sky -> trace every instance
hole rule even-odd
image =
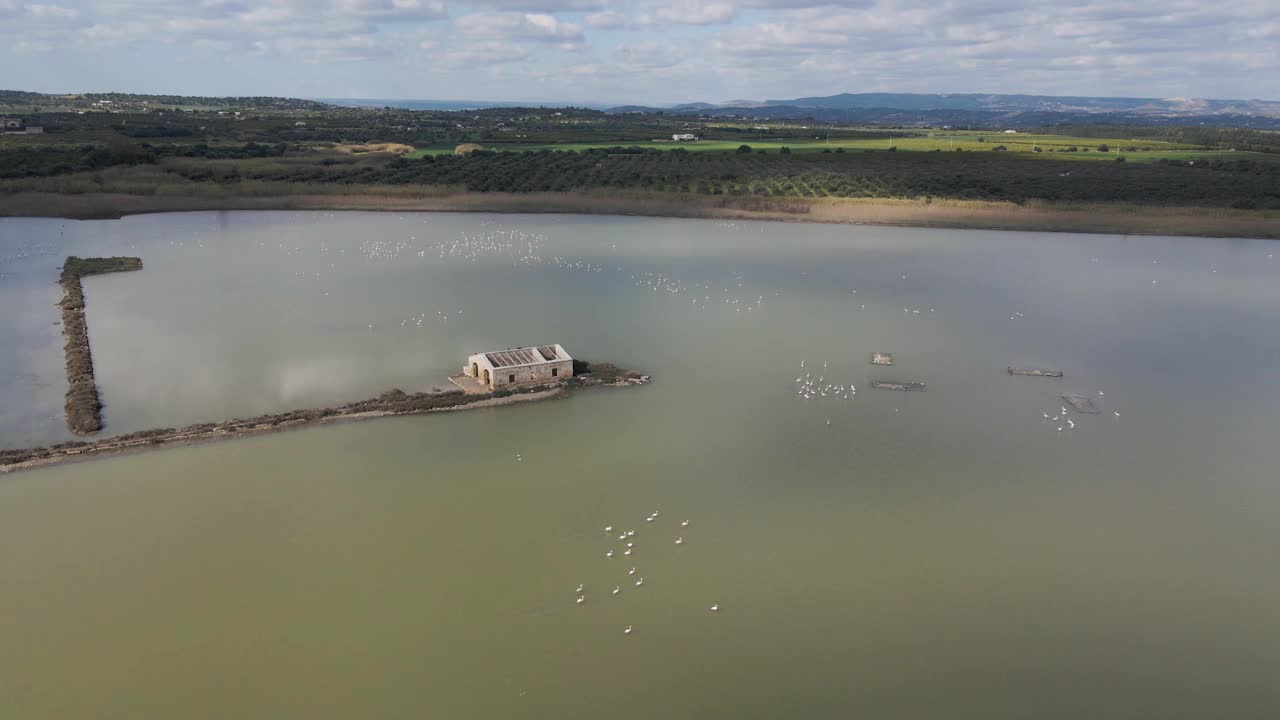
[[[0,0],[0,88],[49,92],[141,92],[170,94],[521,101],[590,105],[774,99],[852,92],[1018,93],[1064,95],[1280,99],[1280,0],[618,0],[49,0],[40,3]]]

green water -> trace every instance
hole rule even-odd
[[[56,268],[65,254],[143,256],[145,271],[86,280],[91,338],[110,433],[329,403],[440,384],[472,351],[558,341],[577,356],[635,366],[655,376],[647,388],[593,391],[542,404],[328,427],[0,476],[0,718],[781,718],[1271,718],[1280,713],[1280,480],[1274,416],[1280,406],[1280,265],[1267,241],[1086,236],[556,216],[229,213],[145,216],[110,222],[0,221],[0,446],[62,441]],[[1061,391],[1090,395],[1105,412],[1058,423]],[[850,399],[797,394],[803,373],[858,390]],[[1064,368],[1065,380],[1009,377],[1009,364]],[[924,394],[873,391],[873,379],[927,381]],[[871,350],[895,353],[893,369],[868,365]],[[632,556],[616,535],[633,528]]]

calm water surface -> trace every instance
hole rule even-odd
[[[90,332],[110,433],[340,402],[440,384],[472,351],[558,341],[575,354],[651,371],[654,385],[528,406],[339,426],[0,476],[0,716],[7,718],[781,718],[1271,718],[1280,716],[1280,442],[1280,261],[1267,241],[1059,235],[593,217],[288,213],[146,215],[113,222],[0,219],[0,447],[62,441],[63,372],[54,280],[64,255],[141,255],[145,271],[87,279]],[[1090,394],[1105,411],[1059,431],[1060,392]],[[804,376],[857,389],[852,399],[798,394]],[[1063,367],[1064,380],[1008,377],[1008,364]],[[925,380],[926,393],[876,392],[872,379]],[[871,350],[895,353],[893,369],[868,365]],[[634,528],[630,558],[618,533]]]

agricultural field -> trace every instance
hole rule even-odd
[[[449,192],[522,194],[615,191],[728,198],[831,198],[1065,203],[1100,202],[1248,209],[1280,209],[1280,134],[1238,128],[1075,125],[1037,132],[1015,132],[843,125],[831,123],[733,121],[658,113],[614,114],[578,108],[507,108],[458,112],[338,107],[265,98],[192,100],[165,96],[113,96],[106,112],[97,96],[62,98],[25,94],[12,100],[33,103],[21,121],[45,128],[44,134],[0,137],[0,194],[177,193],[217,197],[227,193],[273,195],[308,192],[433,193]],[[38,103],[91,103],[74,111],[35,109]],[[454,150],[465,143],[482,150],[458,157]],[[672,134],[694,134],[699,140],[674,143]]]
[[[888,133],[885,137],[835,138],[799,137],[794,139],[748,140],[649,141],[624,144],[628,148],[662,151],[681,150],[697,153],[733,153],[745,144],[755,152],[800,154],[897,150],[907,152],[995,152],[1024,153],[1030,156],[1074,160],[1114,161],[1120,155],[1130,162],[1153,162],[1157,160],[1240,159],[1280,160],[1280,156],[1228,149],[1207,150],[1200,146],[1146,139],[1102,138],[1030,133],[1004,134],[941,131]],[[503,143],[481,144],[487,149],[504,152],[547,151],[586,151],[618,147],[619,143],[599,142],[567,142],[563,143]],[[414,158],[453,154],[454,146],[435,145],[417,148],[409,157]],[[715,135],[715,129],[709,129],[708,134]]]

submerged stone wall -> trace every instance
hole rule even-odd
[[[68,429],[76,435],[86,435],[98,432],[102,428],[101,403],[95,380],[85,313],[85,302],[82,283],[82,277],[97,274],[142,270],[142,259],[130,257],[84,258],[69,256],[64,263],[59,282],[65,294],[60,303],[64,336],[65,366],[68,383],[65,404],[65,417]]]

